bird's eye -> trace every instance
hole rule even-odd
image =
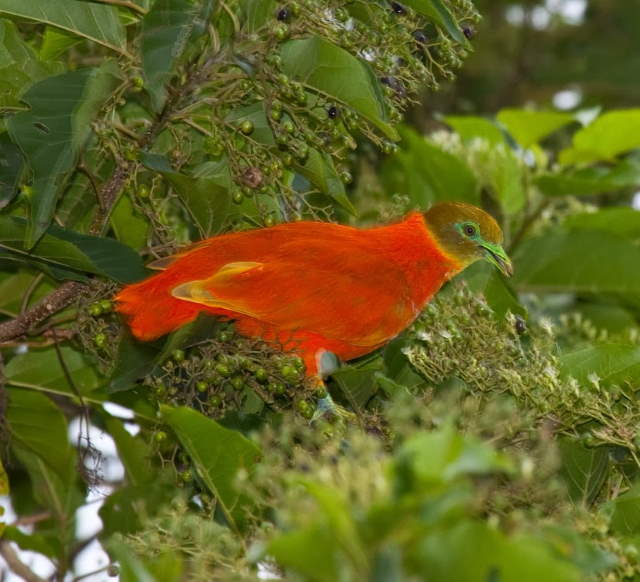
[[[467,224],[463,226],[463,233],[469,237],[472,237],[476,235],[476,227],[471,224]]]

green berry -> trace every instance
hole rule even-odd
[[[231,340],[233,336],[233,334],[227,331],[221,331],[217,336],[219,341],[222,342],[227,342]]]
[[[150,191],[147,185],[141,184],[138,188],[136,192],[137,197],[144,199],[148,198],[150,194]]]
[[[95,317],[100,316],[103,312],[102,306],[101,306],[100,302],[96,302],[92,304],[89,307],[88,311],[91,316]]]
[[[203,381],[199,381],[196,383],[196,387],[197,391],[202,392],[208,391],[207,390],[209,386],[207,382]]]
[[[270,215],[265,218],[264,223],[266,227],[271,227],[275,225],[276,223],[275,219],[274,217]]]
[[[107,337],[105,333],[99,333],[94,336],[94,343],[96,347],[101,348],[105,346],[107,342]]]
[[[163,431],[159,431],[154,434],[154,440],[159,443],[163,442],[167,440],[167,436],[166,432]]]
[[[267,371],[263,368],[259,368],[255,371],[254,376],[257,381],[261,383],[265,383],[268,379],[268,375]]]
[[[215,366],[215,370],[220,376],[224,377],[228,377],[231,376],[231,372],[230,367],[223,363],[219,363]]]
[[[282,123],[282,127],[283,129],[286,133],[293,134],[295,131],[295,126],[291,120],[286,120]]]
[[[184,350],[180,349],[177,349],[172,352],[171,356],[174,361],[178,363],[183,362],[185,359],[185,354]]]
[[[244,378],[241,376],[236,376],[232,378],[231,377],[230,383],[234,389],[239,390],[243,389],[245,385]]]
[[[254,128],[254,124],[251,120],[245,119],[240,125],[240,131],[245,135],[249,135],[253,132]]]
[[[215,395],[210,397],[208,401],[211,406],[216,407],[216,408],[221,406],[222,404],[222,400],[219,396]]]
[[[243,202],[244,196],[242,190],[238,189],[234,189],[232,193],[232,201],[236,204],[240,204]]]
[[[309,419],[313,417],[314,411],[313,407],[305,400],[301,400],[296,403],[296,407],[303,417]]]
[[[102,310],[105,313],[112,311],[113,305],[111,301],[107,299],[102,299],[99,304]]]
[[[289,35],[289,28],[286,24],[282,23],[277,25],[274,29],[273,33],[275,37],[278,41],[283,41],[287,39]]]
[[[291,153],[287,153],[282,156],[282,159],[284,166],[289,167],[293,166],[294,160],[293,156]]]
[[[181,472],[179,476],[182,481],[186,483],[191,481],[193,480],[193,476],[191,471],[190,470],[186,470],[182,472]]]
[[[271,109],[270,114],[270,116],[272,120],[277,122],[278,121],[282,118],[282,111],[279,109]]]

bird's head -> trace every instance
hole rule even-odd
[[[513,272],[512,263],[502,247],[503,235],[501,230],[494,218],[479,208],[468,204],[456,202],[442,202],[431,207],[424,215],[426,223],[441,249],[464,268],[479,259],[484,259],[496,266],[505,276],[511,276]]]

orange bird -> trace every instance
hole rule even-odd
[[[402,222],[366,229],[314,221],[287,223],[272,227],[221,235],[204,240],[172,257],[155,262],[151,267],[164,270],[144,281],[125,287],[116,297],[118,311],[126,315],[134,335],[141,340],[153,340],[195,319],[201,311],[235,321],[237,332],[246,336],[259,337],[285,351],[296,353],[305,360],[307,376],[318,377],[322,371],[322,355],[329,351],[345,361],[364,355],[382,346],[410,324],[444,282],[478,259],[487,259],[508,276],[512,273],[511,263],[502,247],[502,232],[493,218],[476,207],[460,203],[446,202],[435,205],[425,213],[411,212]]]

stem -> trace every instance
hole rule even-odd
[[[11,544],[8,540],[0,540],[0,554],[4,559],[10,570],[27,582],[47,582],[46,580],[40,577],[22,562]]]

